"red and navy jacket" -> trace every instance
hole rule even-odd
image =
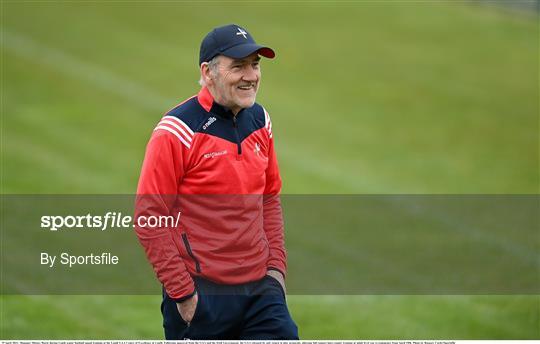
[[[136,227],[136,233],[159,280],[163,284],[168,295],[176,301],[182,301],[194,293],[193,276],[199,276],[223,284],[237,284],[257,280],[263,277],[270,268],[286,273],[286,254],[284,246],[283,220],[279,194],[282,186],[275,151],[270,117],[264,108],[256,103],[252,107],[242,110],[235,116],[227,109],[216,103],[208,89],[203,87],[199,94],[185,101],[166,113],[154,130],[147,147],[138,186],[135,216],[156,216],[181,214],[179,224],[164,228]]]

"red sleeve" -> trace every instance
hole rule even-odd
[[[284,228],[282,211],[280,199],[280,193],[282,184],[274,145],[274,141],[271,129],[271,123],[269,117],[265,110],[266,122],[266,128],[268,133],[269,143],[269,150],[268,155],[269,159],[266,171],[266,183],[264,195],[263,208],[264,228],[269,245],[270,253],[267,263],[267,269],[272,269],[280,271],[285,277],[286,273],[286,252],[284,244]]]
[[[138,186],[135,210],[135,218],[142,216],[177,216],[173,213],[179,181],[183,178],[184,168],[184,162],[187,151],[186,147],[181,143],[179,139],[169,132],[162,130],[156,130],[153,134],[147,146]],[[174,242],[173,235],[177,228],[156,228],[135,226],[136,233],[155,272],[159,281],[163,284],[168,295],[177,302],[181,301],[191,296],[194,292],[194,284],[179,253],[178,249]]]

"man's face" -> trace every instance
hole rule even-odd
[[[218,103],[228,108],[235,114],[243,108],[249,108],[254,104],[260,81],[261,75],[259,63],[260,58],[256,52],[242,59],[235,59],[224,56],[220,56],[216,74],[209,86],[213,92],[214,97]]]

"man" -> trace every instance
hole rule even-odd
[[[227,25],[213,29],[201,42],[199,61],[202,90],[166,113],[155,129],[148,144],[137,191],[136,216],[181,215],[178,225],[156,228],[136,227],[137,234],[163,288],[162,310],[166,339],[244,339],[248,340],[279,339],[298,339],[297,328],[288,311],[285,299],[286,254],[284,246],[283,221],[279,197],[281,182],[274,146],[271,121],[267,111],[255,101],[261,78],[260,56],[272,58],[276,55],[272,49],[257,44],[247,30],[237,25]]]

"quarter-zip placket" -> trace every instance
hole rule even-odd
[[[236,141],[237,147],[237,160],[242,160],[242,149],[240,140],[238,132],[238,126],[236,116],[233,116],[232,118]]]

